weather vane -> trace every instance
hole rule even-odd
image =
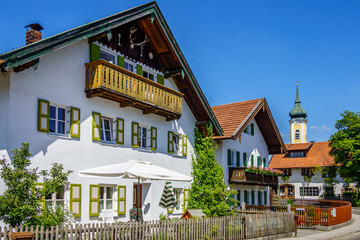
[[[297,80],[297,85],[298,87],[299,80]]]

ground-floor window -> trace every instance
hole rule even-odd
[[[114,188],[111,186],[100,186],[100,199],[99,203],[100,207],[100,213],[104,211],[105,210],[109,210],[113,209],[113,196]]]
[[[175,202],[176,203],[175,206],[175,210],[180,210],[182,209],[181,205],[182,206],[181,198],[183,190],[179,188],[174,188]]]
[[[64,205],[64,188],[57,193],[51,194],[50,194],[47,196],[45,196],[45,207],[48,207],[54,209],[57,207],[63,207]]]
[[[319,196],[319,187],[300,187],[300,196]]]

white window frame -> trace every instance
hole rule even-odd
[[[177,156],[182,156],[182,139],[183,135],[179,133],[173,132],[173,154]],[[178,137],[178,151],[176,151],[175,136]]]
[[[46,208],[49,202],[50,202],[51,209],[53,210],[57,207],[57,203],[62,203],[59,205],[65,206],[65,199],[66,187],[64,186],[62,190],[63,190],[63,198],[62,198],[57,199],[57,194],[59,193],[55,193],[51,194],[50,198],[46,198],[46,195],[45,198],[45,206]]]
[[[181,188],[173,188],[174,190],[175,203],[176,203],[175,205],[174,212],[183,212],[183,198],[184,190]],[[178,191],[178,194],[175,192]],[[179,208],[176,207],[179,206]]]
[[[114,121],[112,118],[104,116],[101,116],[100,132],[100,136],[101,142],[109,143],[113,143],[114,141],[114,137],[113,133],[114,131],[113,127]],[[108,120],[109,121],[109,125],[110,129],[108,130],[103,128],[104,124],[104,120]],[[105,131],[110,131],[110,140],[105,140]],[[101,139],[101,136],[104,136],[104,139]]]
[[[110,50],[103,47],[100,47],[100,57],[101,55],[101,51],[105,52],[107,54],[114,56],[114,62],[112,63],[113,62],[107,61],[115,65],[117,65],[117,57],[118,55],[114,52]],[[108,61],[104,59],[103,59],[103,60]],[[102,59],[101,57],[99,58]]]
[[[99,192],[100,190],[99,197],[99,211],[100,215],[98,216],[102,216],[104,210],[112,210],[112,212],[117,209],[115,209],[114,199],[116,187],[113,185],[100,184],[99,187]],[[111,208],[109,209],[106,208],[107,204],[106,205],[107,201],[110,201],[110,199],[107,199],[107,188],[112,188],[111,203]],[[101,188],[104,188],[104,199],[101,199]],[[101,204],[101,201],[103,201],[103,208],[100,208]]]
[[[138,131],[139,131],[138,144],[140,149],[143,149],[150,150],[151,144],[150,140],[151,136],[151,127],[147,125],[141,124],[139,124]],[[145,129],[146,134],[145,139],[146,145],[144,148],[143,144],[143,140],[144,138],[143,133],[143,129]]]
[[[124,59],[125,65],[124,66],[125,69],[131,72],[135,73],[136,71],[136,63],[131,61],[127,59]],[[130,65],[134,68],[133,69],[132,71],[126,68],[126,66],[125,68],[126,64]]]
[[[68,106],[63,105],[51,102],[50,103],[50,108],[53,107],[55,107],[55,119],[50,117],[50,109],[49,112],[49,133],[50,135],[65,136],[69,136],[70,132],[70,107]],[[59,133],[58,130],[58,123],[60,120],[58,118],[58,109],[61,108],[65,110],[65,117],[64,121],[60,121],[66,123],[64,125],[64,133]],[[55,132],[51,132],[50,129],[50,121],[55,121]]]

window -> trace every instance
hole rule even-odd
[[[143,75],[144,77],[149,79],[153,81],[154,81],[154,74],[150,73],[146,71],[143,71]]]
[[[301,176],[313,176],[313,173],[312,168],[302,168],[301,171]]]
[[[228,166],[235,166],[236,164],[236,151],[234,150],[230,150],[230,163],[229,161],[230,165]]]
[[[130,63],[126,61],[125,60],[124,68],[130,71],[130,72],[134,72],[135,66],[134,68],[134,64]]]
[[[288,186],[288,196],[294,196],[294,187],[292,187]]]
[[[114,141],[113,140],[112,133],[112,119],[104,117],[101,117],[101,141],[110,142]]]
[[[300,196],[319,196],[319,187],[300,187]]]
[[[179,189],[175,188],[174,191],[175,195],[174,193],[175,197],[175,210],[180,210],[183,208],[181,207],[182,205],[181,197],[182,193],[182,189]]]
[[[146,149],[150,148],[150,128],[146,126],[142,125],[139,125],[139,142],[138,144],[140,148],[142,148]]]
[[[174,132],[173,136],[174,152],[174,153],[178,155],[181,154],[181,149],[180,142],[181,136],[179,134],[175,134]]]
[[[290,157],[296,158],[299,157],[304,157],[305,155],[303,151],[299,152],[292,152],[290,153]]]
[[[45,207],[51,208],[54,209],[58,207],[63,207],[64,205],[64,188],[60,190],[60,192],[48,195],[49,196],[45,196]]]
[[[280,188],[280,196],[285,196],[285,188],[286,187],[282,186]]]
[[[282,169],[283,174],[281,175],[286,176],[291,176],[292,172],[291,169]]]
[[[296,130],[295,133],[295,140],[299,140],[300,138],[300,130]]]
[[[113,191],[114,191],[113,187],[109,186],[100,186],[100,199],[99,203],[100,213],[104,211],[105,210],[113,209]]]
[[[111,63],[116,64],[115,59],[116,59],[114,54],[111,53],[104,50],[105,49],[100,49],[100,58],[105,60]]]
[[[66,129],[65,131],[66,125],[66,118],[67,112],[65,107],[62,107],[50,104],[49,125],[49,132],[51,133],[62,134],[66,134]]]

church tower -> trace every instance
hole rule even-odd
[[[299,96],[298,86],[298,82],[297,81],[296,98],[295,103],[293,108],[290,112],[289,115],[291,118],[289,122],[290,122],[290,142],[291,144],[302,143],[307,143],[307,118],[306,120],[307,115],[306,111],[302,108],[301,103]]]

